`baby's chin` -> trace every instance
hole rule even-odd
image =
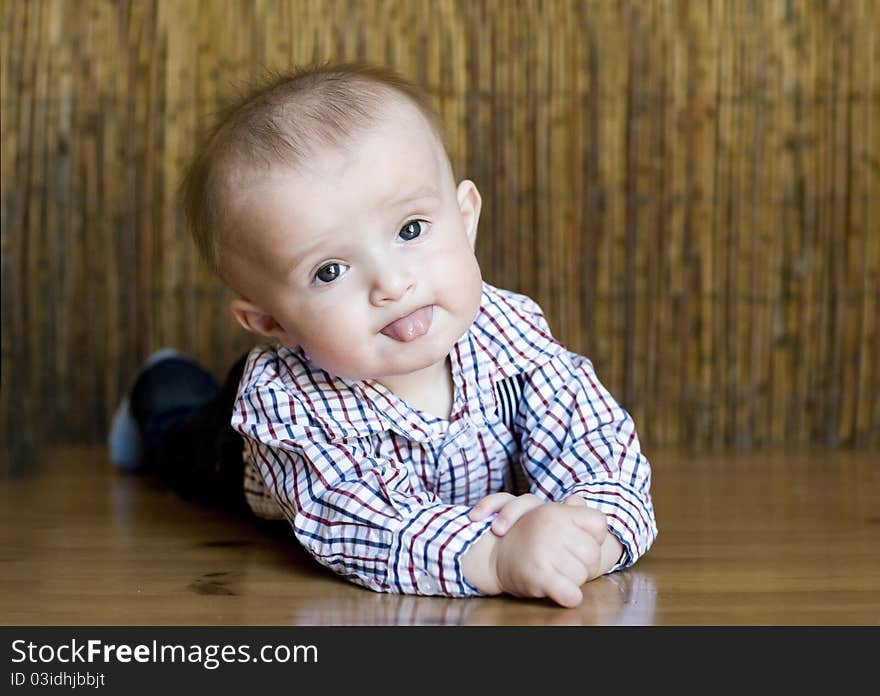
[[[335,377],[350,381],[356,381],[408,374],[428,367],[441,359],[445,359],[446,353],[435,359],[431,356],[425,355],[399,356],[392,358],[388,357],[384,358],[376,357],[358,362],[344,361],[335,361],[319,354],[306,354],[308,359],[312,366],[320,369]]]
[[[370,365],[351,366],[347,369],[341,367],[337,375],[346,379],[359,381],[368,379],[375,380],[391,377],[398,377],[415,373],[426,369],[446,360],[455,342],[443,341],[435,341],[429,346],[427,342],[416,347],[417,340],[409,344],[401,344],[403,349],[388,351],[392,355],[376,356],[375,360],[369,361]]]
[[[446,345],[447,342],[435,342],[434,345],[424,345],[420,346],[406,345],[406,350],[400,351],[396,354],[378,362],[370,372],[370,379],[377,379],[382,377],[401,376],[417,372],[429,368],[446,359],[450,352],[454,343]]]

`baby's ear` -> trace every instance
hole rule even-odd
[[[462,180],[458,186],[457,191],[457,199],[468,239],[472,248],[474,248],[476,239],[479,219],[481,208],[481,197],[477,188],[474,182],[470,180]]]
[[[242,327],[247,331],[278,340],[285,345],[295,344],[286,330],[272,316],[253,303],[243,298],[235,298],[230,303],[230,311]]]

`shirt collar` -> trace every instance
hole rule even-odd
[[[520,373],[531,371],[541,366],[565,349],[552,335],[542,312],[536,303],[526,296],[500,289],[484,283],[481,304],[477,316],[468,331],[454,346],[452,355],[458,359],[464,372],[473,374],[476,381],[493,383]]]
[[[449,428],[466,426],[469,422],[478,428],[486,423],[486,417],[495,411],[495,383],[516,374],[536,369],[566,349],[551,334],[540,308],[528,297],[500,289],[484,283],[479,311],[468,331],[455,343],[450,353],[455,399],[449,421],[437,418],[411,408],[391,391],[373,380],[355,381],[336,377],[310,363],[301,349],[280,348],[278,353],[282,364],[288,366],[283,380],[331,441],[368,437],[391,430],[412,441],[425,442],[444,437]]]

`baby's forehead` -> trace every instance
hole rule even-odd
[[[352,156],[364,150],[375,146],[377,140],[390,152],[397,149],[405,149],[413,160],[419,157],[435,159],[442,153],[442,157],[446,158],[445,147],[441,135],[422,112],[412,103],[401,97],[392,98],[376,112],[366,127],[355,129],[346,137],[337,143],[316,145],[319,154],[335,150],[339,150]]]
[[[313,187],[334,189],[342,196],[348,192],[348,187],[354,186],[366,197],[380,195],[385,188],[407,188],[411,182],[420,189],[430,183],[439,189],[448,184],[454,184],[450,162],[440,135],[416,107],[401,99],[390,103],[378,113],[368,127],[356,130],[331,142],[313,141],[306,156],[291,160],[284,158],[255,167],[246,165],[241,169],[237,189],[242,190],[275,178],[299,179]]]
[[[384,149],[390,157],[394,150],[405,150],[414,167],[418,158],[449,162],[442,135],[417,106],[402,96],[394,95],[373,112],[369,120],[325,129],[316,124],[302,126],[301,130],[309,134],[306,150],[295,154],[279,151],[254,158],[247,147],[227,157],[227,181],[237,188],[282,172],[315,175],[315,163],[325,164],[334,160],[345,162],[351,161],[366,150],[373,150],[374,156]]]
[[[396,212],[402,214],[412,211],[397,210],[422,199],[435,199],[438,203],[454,194],[454,182],[445,151],[428,122],[416,111],[389,108],[388,112],[378,117],[373,126],[336,144],[315,145],[311,155],[296,163],[279,162],[267,167],[247,168],[239,173],[238,180],[230,192],[234,200],[232,213],[237,218],[239,233],[246,232],[250,244],[266,241],[271,245],[287,236],[309,235],[343,227],[345,221],[379,219]]]

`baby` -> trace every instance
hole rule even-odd
[[[346,64],[307,68],[272,80],[226,111],[192,164],[184,185],[186,213],[202,256],[236,294],[230,309],[242,327],[270,340],[248,354],[232,414],[232,427],[244,437],[245,485],[251,507],[259,514],[286,518],[299,542],[321,563],[354,582],[377,591],[454,596],[507,593],[522,597],[546,597],[566,607],[580,604],[584,582],[633,564],[651,545],[657,533],[650,494],[650,465],[642,454],[632,420],[597,379],[590,360],[569,351],[552,337],[540,308],[529,298],[484,283],[474,251],[481,206],[480,192],[471,180],[455,181],[437,116],[424,95],[413,85],[383,68]]]

